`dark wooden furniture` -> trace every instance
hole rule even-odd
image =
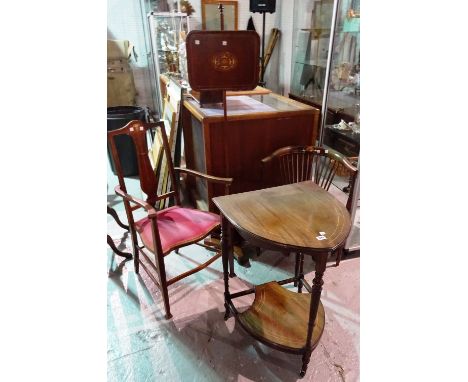
[[[343,247],[351,227],[350,216],[344,206],[329,193],[311,181],[307,181],[278,187],[213,198],[222,215],[222,249],[226,312],[225,319],[232,313],[240,325],[252,336],[263,343],[279,350],[302,355],[301,377],[305,375],[312,351],[316,347],[324,329],[325,315],[320,298],[327,258]],[[229,271],[228,266],[231,250],[230,233],[232,226],[245,239],[260,247],[286,252],[292,251],[311,256],[315,262],[315,276],[311,287],[306,281],[302,272],[289,279],[266,283],[247,290],[231,293],[229,289]],[[253,305],[240,314],[233,303],[234,298],[246,295],[255,292],[255,299]],[[285,289],[280,286],[297,281],[299,294]],[[311,294],[300,294],[302,286]],[[235,276],[231,269],[230,275]]]
[[[220,31],[202,31],[196,30],[189,33],[186,40],[188,77],[191,89],[199,92],[199,101],[201,105],[212,103],[224,103],[226,90],[237,91],[254,89],[258,82],[259,35],[253,31],[223,31],[223,27]],[[222,5],[220,4],[220,10],[222,13]]]
[[[351,178],[351,186],[346,207],[350,212],[355,180],[357,175],[357,170],[347,158],[335,150],[322,147],[312,146],[287,146],[278,149],[268,156],[261,160],[265,173],[267,173],[268,167],[272,171],[278,172],[280,176],[280,181],[278,185],[282,185],[310,180],[318,185],[328,191],[337,172],[346,172],[350,174]]]
[[[132,259],[132,255],[129,253],[123,252],[118,249],[115,245],[112,239],[108,234],[107,236],[107,243],[113,251],[115,253],[118,255],[127,259]],[[128,226],[121,222],[115,210],[107,205],[107,214],[110,214],[114,219],[119,226],[127,230],[129,230],[129,226]]]
[[[331,147],[349,157],[358,157],[360,149],[360,134],[354,132],[350,130],[339,130],[331,126],[326,126],[324,134],[324,145]]]
[[[168,286],[204,268],[221,256],[218,249],[198,243],[220,227],[220,219],[218,215],[208,212],[182,207],[180,201],[178,182],[181,173],[194,176],[223,185],[226,194],[233,179],[214,177],[184,168],[174,168],[163,121],[147,124],[140,121],[131,121],[124,127],[107,133],[113,159],[116,166],[119,184],[115,189],[116,194],[122,196],[127,216],[132,240],[135,271],[138,274],[140,264],[153,282],[160,288],[163,298],[167,320],[171,317],[168,290]],[[147,196],[146,201],[141,200],[127,193],[118,153],[115,146],[114,138],[121,135],[126,135],[132,138],[136,148],[141,189]],[[164,257],[181,247],[196,243],[216,252],[216,255],[197,267],[167,280]],[[166,158],[171,179],[171,190],[162,195],[157,194],[158,179],[154,172],[149,159],[148,152],[147,133],[148,129],[153,129],[162,136],[164,154]],[[169,197],[175,201],[175,206],[159,210],[155,207],[158,202]],[[134,222],[133,211],[142,207],[147,213],[146,217],[138,221]],[[156,265],[152,260],[143,249],[145,249],[154,255]],[[138,233],[143,246],[139,246],[137,234]]]
[[[310,146],[306,147],[302,146],[287,146],[277,150],[261,161],[264,169],[264,174],[273,171],[279,173],[281,185],[311,180],[324,189],[328,191],[332,183],[337,171],[348,173],[350,177],[348,198],[346,208],[350,212],[356,177],[358,172],[348,159],[336,151],[332,149]],[[301,271],[297,268],[303,263],[300,253],[296,253],[296,274]],[[336,266],[341,262],[342,251],[337,251]]]
[[[197,101],[188,98],[183,102],[182,117],[186,166],[196,170],[224,177],[230,177],[234,179],[231,189],[232,194],[268,187],[271,183],[262,181],[260,160],[275,150],[286,145],[313,145],[317,139],[320,111],[314,108],[273,93],[263,95],[255,95],[249,97],[265,107],[266,111],[254,112],[236,107],[236,97],[228,97],[228,120],[224,122],[223,109],[221,105],[214,106],[217,110],[201,108]],[[216,211],[211,199],[222,194],[223,190],[222,186],[214,184],[205,185],[201,182],[186,183],[194,200],[200,200],[209,204],[210,211]]]
[[[254,31],[205,31],[195,30],[188,33],[186,41],[188,77],[191,88],[198,91],[249,90],[253,89],[258,85],[259,65],[258,60],[260,39],[258,34]]]

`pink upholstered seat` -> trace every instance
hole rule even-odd
[[[195,242],[201,239],[205,236],[220,223],[220,216],[209,212],[175,206],[157,212],[157,226],[158,226],[163,254],[166,255],[174,249],[186,243]],[[151,222],[147,217],[135,222],[136,228],[145,246],[149,249],[154,252],[155,248],[152,237]]]

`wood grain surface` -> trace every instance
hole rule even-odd
[[[265,112],[253,113],[247,110],[245,113],[238,113],[231,115],[228,108],[228,121],[245,120],[286,117],[295,116],[300,114],[311,115],[316,115],[318,118],[320,114],[320,110],[272,92],[268,94],[258,95],[253,95],[250,97],[274,109],[272,112]],[[184,107],[188,109],[199,121],[212,122],[224,121],[223,115],[208,115],[195,99],[186,99],[184,102]]]
[[[317,140],[320,111],[311,107],[289,99],[276,94],[271,93],[263,96],[252,96],[251,98],[258,101],[271,108],[273,112],[264,112],[254,113],[247,111],[240,114],[229,115],[229,109],[227,122],[223,121],[223,116],[210,116],[205,113],[206,109],[201,108],[196,101],[186,99],[183,104],[182,113],[182,119],[185,148],[185,157],[187,166],[195,170],[234,179],[231,189],[231,193],[245,192],[278,185],[275,178],[276,174],[271,179],[262,175],[262,168],[261,159],[270,154],[276,149],[289,145],[310,145]],[[209,205],[210,211],[217,212],[210,199],[224,194],[222,186],[214,184],[205,185],[198,182],[187,184],[188,193],[195,199],[200,198],[204,203]]]
[[[239,232],[242,236],[255,237],[261,241],[295,248],[304,253],[310,253],[316,251],[324,252],[335,249],[345,241],[350,231],[351,225],[349,214],[345,207],[334,197],[311,181],[307,181],[288,185],[225,196],[216,197],[212,200],[222,213]]]
[[[293,349],[301,349],[305,347],[306,343],[309,318],[309,309],[311,301],[311,295],[293,292],[280,286],[277,282],[273,281],[268,283],[256,286],[255,291],[255,300],[251,307],[237,316],[239,320],[247,331],[254,336],[262,338],[279,345]],[[320,339],[324,329],[325,319],[325,313],[322,303],[320,302],[312,336],[311,346],[313,350]]]

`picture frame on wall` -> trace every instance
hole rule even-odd
[[[202,30],[221,30],[221,21],[220,17],[219,4],[223,4],[224,26],[224,30],[238,30],[238,2],[231,0],[202,0]]]

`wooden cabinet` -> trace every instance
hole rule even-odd
[[[317,139],[320,110],[276,94],[271,93],[263,95],[228,97],[228,121],[224,121],[222,105],[212,108],[200,108],[198,102],[192,99],[185,99],[182,109],[182,117],[186,163],[188,168],[223,177],[230,177],[234,179],[230,192],[235,193],[250,191],[268,187],[275,181],[275,174],[262,172],[261,159],[281,147],[289,145],[313,145]],[[224,195],[224,186],[207,185],[202,182],[186,184],[194,200],[208,204],[210,210],[216,211],[211,201],[214,196]]]

